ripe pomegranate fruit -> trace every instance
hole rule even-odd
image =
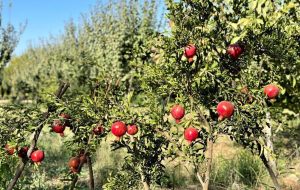
[[[280,90],[277,86],[273,84],[270,84],[264,87],[264,91],[265,95],[268,95],[266,96],[270,99],[273,99],[277,97],[279,94]]]
[[[114,122],[111,127],[111,130],[112,134],[116,136],[118,138],[115,140],[119,140],[120,138],[121,137],[126,133],[127,129],[125,123],[121,121],[116,121],[118,122]]]
[[[8,145],[7,143],[5,146],[5,149],[8,155],[13,155],[14,154],[15,150],[16,147]]]
[[[135,135],[138,131],[138,127],[135,125],[128,125],[127,128],[127,133],[130,135]]]
[[[73,168],[78,169],[78,168],[80,164],[80,158],[78,157],[72,157],[69,161],[68,165],[69,165],[70,168]]]
[[[96,135],[100,135],[104,133],[104,129],[103,126],[99,125],[98,125],[93,129],[93,133]]]
[[[227,101],[224,101],[220,102],[217,106],[217,112],[219,116],[219,120],[223,120],[225,118],[229,118],[233,115],[234,111],[234,106],[231,102]]]
[[[236,60],[240,55],[241,53],[242,55],[243,50],[241,46],[237,44],[232,44],[230,45],[229,45],[227,49],[227,53],[229,54],[232,59]]]
[[[177,104],[173,106],[171,110],[171,114],[172,116],[176,121],[176,123],[179,123],[182,118],[184,117],[185,113],[185,109],[181,106]]]
[[[184,137],[188,142],[190,144],[195,140],[198,138],[198,133],[197,129],[196,129],[192,127],[188,127],[190,128],[185,129],[184,133]]]
[[[189,45],[185,47],[184,54],[184,55],[188,60],[189,64],[190,63],[194,61],[193,58],[196,54],[197,49],[195,45],[191,44],[189,44]]]
[[[29,149],[29,147],[25,146],[21,148],[18,152],[18,156],[21,158],[26,158],[27,157],[27,153]]]
[[[52,126],[52,131],[56,133],[60,133],[62,135],[65,129],[65,127],[59,119],[55,119]]]
[[[43,161],[44,160],[44,156],[45,156],[43,151],[41,150],[37,150],[31,153],[31,160],[34,162],[39,163]]]
[[[196,54],[197,49],[195,45],[191,44],[189,44],[189,45],[185,47],[184,53],[185,57],[190,58],[194,57]]]

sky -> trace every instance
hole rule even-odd
[[[29,44],[36,45],[39,41],[39,39],[49,37],[51,33],[51,35],[56,35],[63,32],[64,26],[72,17],[75,22],[80,21],[81,13],[85,13],[97,3],[97,0],[2,0],[3,7],[2,14],[3,19],[4,23],[10,22],[11,23],[18,28],[22,24],[26,23],[26,27],[20,38],[19,43],[14,52],[15,55],[19,55],[22,54]],[[8,7],[11,2],[12,4],[11,8]],[[99,0],[102,2],[107,0]]]

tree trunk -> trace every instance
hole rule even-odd
[[[267,112],[266,115],[266,121],[267,125],[264,127],[265,141],[267,149],[268,150],[264,149],[263,150],[260,156],[264,164],[267,169],[270,176],[276,189],[277,190],[281,189],[281,188],[278,182],[277,178],[279,174],[275,160],[275,158],[274,160],[272,154],[274,151],[274,150],[272,139],[272,129],[270,112]]]
[[[88,154],[87,158],[87,162],[89,170],[89,188],[90,190],[94,190],[95,189],[94,184],[94,180],[93,171],[91,158]]]
[[[203,190],[208,190],[209,188],[210,177],[212,165],[213,149],[213,141],[210,139],[206,140],[208,141],[207,144],[208,142],[207,151],[207,156],[206,154],[207,160],[207,165],[205,174],[205,178],[204,182],[202,186],[203,186]]]
[[[269,174],[271,178],[276,190],[280,190],[281,188],[277,179],[277,177],[275,173],[270,165],[269,161],[267,159],[264,154],[263,152],[260,156],[260,157],[268,171]]]
[[[278,177],[279,173],[277,169],[277,166],[275,161],[272,157],[271,153],[275,151],[274,150],[272,138],[272,129],[270,113],[268,112],[267,111],[266,117],[266,121],[268,125],[269,126],[264,128],[265,136],[266,145],[269,151],[264,151],[265,153],[265,155],[268,161],[269,165],[272,169],[275,174],[276,177]]]
[[[144,190],[150,190],[150,187],[148,183],[147,182],[143,182],[143,184]]]

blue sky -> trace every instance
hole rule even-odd
[[[81,13],[86,13],[91,7],[97,3],[97,0],[2,0],[3,6],[3,10],[2,14],[4,21],[4,23],[10,21],[13,25],[18,27],[22,23],[28,23],[20,39],[20,41],[14,53],[14,54],[19,55],[25,50],[28,44],[32,43],[33,45],[38,43],[40,38],[46,38],[51,34],[56,35],[63,31],[65,23],[72,18],[76,22],[80,20]],[[12,6],[13,7],[9,8],[9,3],[12,2]],[[101,0],[102,2],[107,0]]]

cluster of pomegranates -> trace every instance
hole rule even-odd
[[[127,125],[123,122],[121,121],[117,121],[113,123],[111,127],[111,131],[113,135],[117,137],[116,139],[117,141],[121,139],[120,138],[126,134],[126,131],[128,135],[133,135],[137,134],[138,130],[138,128],[135,124],[131,124],[126,126]]]
[[[218,120],[223,120],[232,116],[234,112],[234,106],[232,102],[228,101],[221,101],[217,106]],[[185,114],[185,110],[181,105],[175,104],[171,109],[171,114],[174,119],[175,119],[176,123],[179,123],[182,118],[183,118]],[[266,96],[270,99],[272,99],[276,98],[279,94],[280,90],[277,86],[273,84],[268,85],[264,87],[264,92]],[[199,134],[197,129],[193,127],[188,127],[184,132],[184,137],[188,142],[190,144],[198,138],[198,134]]]
[[[171,109],[171,114],[174,119],[175,119],[176,123],[179,123],[182,118],[183,118],[185,114],[185,110],[181,105],[175,104]],[[184,137],[186,141],[187,139],[188,144],[190,144],[198,138],[198,130],[196,128],[192,127],[188,127],[184,132]]]
[[[244,51],[242,47],[238,44],[232,44],[227,47],[227,52],[232,59],[237,60],[238,58],[243,52]],[[197,50],[197,47],[193,44],[188,44],[184,49],[184,55],[188,60],[190,63],[193,62],[193,59],[196,54]]]
[[[44,152],[42,150],[38,150],[36,149],[31,153],[30,158],[32,162],[38,163],[42,162],[45,156]],[[25,146],[23,147],[21,147],[17,152],[18,156],[23,159],[25,159],[27,157],[27,153],[29,149],[29,147]],[[16,151],[19,148],[16,146],[11,146],[7,144],[6,144],[4,148],[8,155],[13,155]]]

